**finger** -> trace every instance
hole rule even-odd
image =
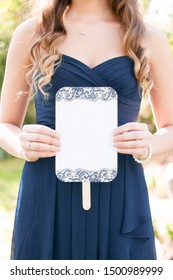
[[[22,148],[27,151],[30,151],[32,154],[33,150],[35,153],[40,152],[55,152],[60,151],[60,147],[58,146],[51,145],[42,143],[34,142],[23,142],[22,144]]]
[[[141,140],[147,137],[148,137],[147,132],[142,131],[138,131],[134,130],[136,131],[131,131],[127,132],[114,136],[113,137],[113,142],[125,141],[136,140]]]
[[[128,148],[133,149],[144,148],[148,146],[148,141],[146,140],[135,140],[137,141],[132,141],[116,142],[114,143],[114,147],[116,147],[118,149],[130,149]]]
[[[24,125],[22,130],[24,131],[22,132],[34,133],[46,135],[57,138],[57,137],[60,138],[60,134],[56,131],[55,130],[43,125],[36,125],[38,124],[34,125],[33,124],[31,125]]]
[[[146,148],[140,148],[134,149],[130,148],[128,149],[117,149],[117,152],[123,154],[134,154],[140,156],[142,156],[142,158],[145,153],[146,155]]]
[[[55,146],[59,146],[61,145],[60,140],[60,139],[55,138],[51,136],[35,133],[22,133],[20,136],[20,140],[26,142],[35,142],[49,144]]]
[[[27,152],[27,150],[24,154],[25,159],[28,161],[35,161],[39,159],[40,158],[44,158],[55,157],[56,155],[56,153],[54,152],[40,152],[34,153],[36,152],[32,151]]]
[[[115,135],[115,136],[122,133],[128,132],[134,130],[148,130],[148,128],[147,124],[143,123],[133,122],[129,123],[127,123],[118,127],[113,131],[113,135]]]

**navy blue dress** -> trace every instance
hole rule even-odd
[[[77,182],[71,183],[65,183],[56,178],[55,171],[55,158],[46,158],[33,162],[26,162],[22,173],[18,197],[12,243],[11,258],[15,260],[72,260],[109,260],[151,260],[156,258],[152,223],[148,199],[148,194],[142,165],[135,162],[132,155],[118,154],[118,176],[110,183],[91,183],[92,208],[88,211],[83,210],[82,205],[81,183]],[[134,76],[134,62],[127,56],[115,57],[91,68],[78,60],[63,54],[61,65],[55,72],[47,89],[50,95],[49,100],[44,100],[43,95],[38,91],[35,97],[36,115],[37,123],[55,129],[55,94],[63,86],[87,86],[91,87],[110,86],[118,92],[118,121],[120,125],[137,120],[141,99],[138,88],[138,83]]]

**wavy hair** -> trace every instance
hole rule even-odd
[[[31,89],[38,87],[45,97],[49,97],[44,88],[51,80],[52,75],[54,74],[55,68],[59,66],[61,62],[61,55],[58,51],[58,48],[67,34],[63,22],[63,15],[67,7],[71,5],[71,0],[35,0],[34,11],[37,6],[41,7],[40,11],[36,10],[38,21],[39,38],[31,47],[30,54],[31,52],[32,65],[27,75],[27,79]],[[145,27],[140,10],[138,0],[109,0],[116,17],[121,26],[124,35],[123,42],[123,47],[124,51],[134,62],[134,73],[137,80],[138,80],[139,86],[143,88],[143,92],[145,93],[152,88],[153,84],[150,71],[150,65],[147,56],[147,52],[142,45],[142,41],[145,31]],[[44,48],[44,55],[42,51]]]

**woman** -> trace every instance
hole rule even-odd
[[[159,31],[152,27],[144,25],[138,7],[137,0],[70,0],[46,0],[40,15],[37,10],[36,16],[20,25],[14,33],[8,54],[1,101],[1,146],[12,155],[26,160],[22,174],[15,220],[12,249],[12,259],[142,259],[155,259],[154,237],[148,200],[148,195],[141,163],[148,161],[151,156],[155,157],[169,153],[173,151],[173,85],[172,80],[173,62],[166,37]],[[81,204],[81,183],[64,183],[56,178],[54,170],[54,156],[60,149],[60,135],[55,132],[55,94],[62,86],[110,86],[118,92],[119,112],[118,118],[119,126],[113,134],[114,145],[118,151],[118,163],[119,169],[117,177],[111,183],[92,183],[92,208],[88,211],[83,210]],[[153,112],[158,130],[153,136],[149,131],[147,125],[137,122],[141,99],[139,87],[143,87],[144,93],[149,92]],[[22,126],[29,101],[29,90],[34,87],[37,124]]]

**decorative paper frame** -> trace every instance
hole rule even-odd
[[[82,182],[86,181],[95,182],[111,182],[117,175],[117,152],[113,146],[112,137],[112,132],[117,126],[117,93],[112,87],[64,87],[59,89],[56,95],[56,130],[61,134],[61,151],[56,154],[56,175],[61,181],[68,182]]]

